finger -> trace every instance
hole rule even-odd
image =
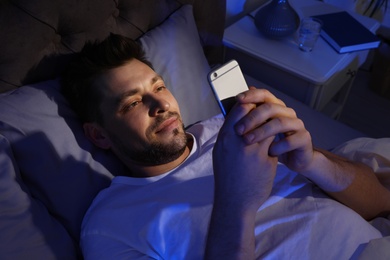
[[[259,127],[274,118],[282,117],[295,118],[297,117],[294,110],[285,106],[273,103],[265,103],[252,110],[244,117],[237,122],[235,127],[238,134],[244,135],[253,130]]]
[[[236,131],[234,127],[237,123],[240,120],[252,110],[256,107],[254,104],[235,104],[232,108],[227,116],[226,115],[225,121],[220,130],[220,135],[224,134],[228,134],[230,136],[238,136]]]
[[[275,96],[269,91],[265,89],[258,89],[254,87],[250,87],[249,90],[248,90],[237,95],[236,100],[237,98],[237,102],[242,103],[251,103],[260,104],[265,102],[274,103],[282,105],[286,105],[283,101],[279,99]]]
[[[299,118],[281,117],[277,117],[270,120],[265,123],[259,127],[255,128],[248,132],[243,136],[246,143],[249,144],[262,141],[266,138],[272,137],[279,136],[279,139],[283,139],[284,137],[278,134],[283,134],[287,135],[287,136],[299,131],[307,131],[304,126],[303,122]]]
[[[299,131],[286,136],[278,141],[271,144],[269,151],[270,155],[277,156],[293,151],[295,151],[300,150],[305,151],[312,146],[311,137],[310,133],[307,131]]]
[[[254,104],[248,103],[250,104],[240,104],[236,103],[230,111],[228,115],[226,116],[223,128],[227,128],[233,130],[234,130],[234,126],[245,116],[252,110],[256,108],[256,105]]]

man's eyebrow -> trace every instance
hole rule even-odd
[[[136,94],[140,91],[139,88],[135,88],[135,89],[130,90],[123,93],[116,99],[116,103],[119,104],[120,104],[128,97],[132,96]],[[163,82],[163,79],[161,75],[157,75],[151,79],[151,85],[155,84],[157,81],[162,80]]]
[[[156,75],[156,76],[152,78],[151,83],[153,84],[160,80],[164,81],[163,80],[163,79],[161,75]]]
[[[125,99],[130,96],[132,96],[138,93],[139,92],[139,88],[135,88],[137,89],[134,89],[127,91],[123,93],[117,98],[117,102],[120,103]]]

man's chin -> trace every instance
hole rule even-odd
[[[150,157],[146,160],[152,163],[157,164],[161,164],[168,163],[180,157],[184,152],[187,145],[187,137],[185,133],[179,133],[170,138],[166,138],[157,143],[152,144],[150,148],[147,156]]]
[[[169,132],[162,132],[158,134],[157,135],[160,143],[166,146],[172,145],[174,143],[178,143],[183,142],[185,136],[185,140],[187,136],[185,132],[180,130],[181,129],[176,128]]]

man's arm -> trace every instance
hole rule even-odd
[[[269,147],[273,140],[273,137],[248,145],[242,137],[235,132],[234,127],[235,123],[250,112],[254,108],[253,104],[247,104],[232,109],[226,119],[219,133],[218,138],[213,151],[213,165],[215,182],[214,203],[208,234],[207,243],[205,254],[205,259],[254,259],[255,240],[254,236],[255,218],[257,210],[269,196],[276,172],[277,162],[277,157],[268,155]]]
[[[205,255],[206,259],[253,259],[255,252],[255,239],[254,235],[256,212],[269,196],[271,191],[276,172],[277,156],[270,153],[271,148],[275,143],[275,136],[279,133],[290,132],[290,140],[299,140],[299,147],[306,146],[311,148],[311,141],[310,136],[292,109],[286,107],[284,103],[268,91],[251,88],[237,97],[238,103],[229,113],[219,133],[213,152],[213,159],[215,186],[214,204],[209,229]],[[303,153],[310,153],[310,149],[303,149]]]
[[[291,169],[302,174],[313,181],[333,197],[353,209],[366,218],[371,218],[381,213],[390,211],[390,192],[383,187],[369,168],[342,158],[325,151],[321,151],[313,148],[310,134],[292,109],[286,107],[284,103],[266,90],[252,89],[237,96],[238,103],[229,114],[220,132],[214,151],[214,157],[215,195],[206,248],[206,259],[254,259],[254,238],[255,216],[258,209],[269,196],[275,174],[276,156]],[[274,141],[274,137],[282,133],[283,137],[279,140]]]
[[[274,156],[278,156],[286,166],[310,179],[331,196],[354,210],[366,219],[370,219],[381,214],[390,212],[390,192],[379,182],[374,173],[370,168],[360,163],[353,162],[324,150],[317,149],[313,149],[310,134],[305,128],[303,122],[297,118],[294,113],[288,114],[275,113],[278,109],[282,110],[286,109],[281,104],[269,103],[266,105],[261,105],[251,112],[253,117],[245,117],[236,124],[236,130],[242,133],[248,144],[282,133],[285,135],[280,141],[271,144],[269,153]],[[260,97],[269,94],[264,94],[265,90],[257,91],[253,89],[238,96],[238,101],[243,104],[254,102]],[[259,127],[253,128],[257,121],[264,120],[267,116],[269,117],[265,123]]]
[[[352,209],[368,220],[381,215],[390,213],[390,192],[380,183],[372,169],[362,163],[354,162],[324,150],[316,149],[314,153],[314,157],[312,163],[305,169],[303,169],[299,172],[310,179],[331,196]]]
[[[255,226],[255,218],[257,210],[258,209],[248,208],[237,200],[232,203],[226,198],[221,198],[221,196],[215,198],[213,210],[208,232],[207,244],[204,259],[244,259],[254,259],[255,247],[255,238],[254,234]]]

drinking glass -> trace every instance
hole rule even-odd
[[[319,35],[320,35],[322,24],[321,20],[314,18],[308,17],[310,18],[306,18],[302,19],[298,33],[298,44],[300,49],[305,52],[309,52],[313,50],[313,46],[314,47]]]

